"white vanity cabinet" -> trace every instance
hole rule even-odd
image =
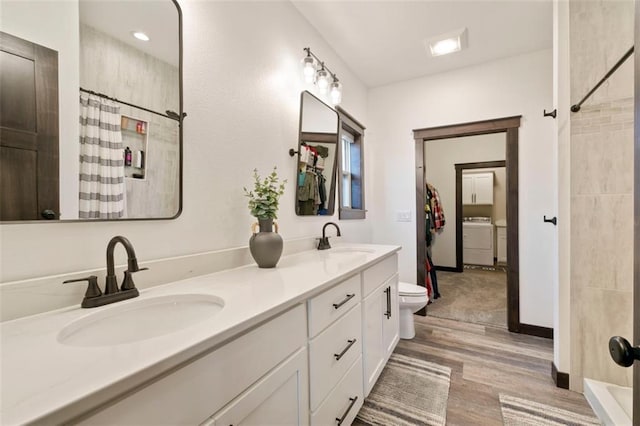
[[[289,419],[298,419],[290,424],[308,424],[308,391],[306,310],[303,304],[294,308],[192,362],[80,422],[87,425],[149,425],[166,424],[197,425],[208,422],[216,425],[227,419],[234,419],[232,424],[263,424],[259,418],[283,418],[275,424],[286,424]],[[286,409],[281,406],[286,401]]]
[[[88,425],[113,424],[142,425],[169,424],[218,426],[259,425],[348,425],[352,423],[399,339],[397,254],[392,254],[254,328],[171,371],[142,388],[120,396],[117,401],[84,415],[79,423]]]
[[[363,272],[363,365],[364,375],[363,380],[364,396],[366,397],[372,389],[389,357],[399,340],[399,322],[398,318],[399,312],[397,264],[397,256],[395,255],[384,260]]]

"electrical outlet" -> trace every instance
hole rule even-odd
[[[397,222],[411,222],[411,211],[409,210],[400,210],[396,212],[396,218]]]

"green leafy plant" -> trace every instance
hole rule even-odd
[[[277,173],[277,169],[274,165],[273,171],[268,176],[263,179],[258,175],[258,170],[254,168],[254,186],[253,191],[249,191],[244,187],[245,196],[249,199],[248,206],[252,215],[259,219],[276,219],[279,202],[279,197],[284,194],[286,179],[280,182]]]

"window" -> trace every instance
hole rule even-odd
[[[364,127],[346,112],[338,107],[338,111],[340,116],[340,155],[339,198],[340,202],[339,215],[339,219],[365,219],[366,213],[364,199],[364,188],[363,143]]]

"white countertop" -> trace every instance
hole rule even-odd
[[[33,422],[58,423],[66,421],[127,391],[191,359],[242,332],[324,290],[399,250],[400,246],[364,245],[344,244],[325,251],[312,250],[282,258],[275,269],[262,269],[252,265],[188,279],[141,291],[140,297],[97,308],[83,310],[78,306],[0,323],[1,353],[0,423],[6,425],[21,424]],[[221,312],[209,319],[172,333],[132,343],[100,347],[80,347],[63,345],[57,341],[58,332],[70,322],[93,313],[139,300],[164,295],[193,293],[214,295],[223,299],[225,304]],[[369,252],[340,251],[346,248],[361,248]]]

